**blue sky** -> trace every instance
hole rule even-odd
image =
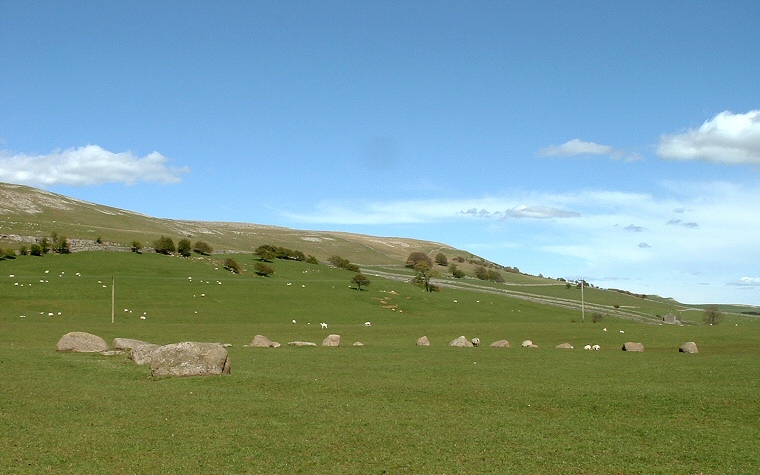
[[[534,275],[584,279],[598,286],[658,294],[690,303],[714,302],[760,304],[760,37],[760,2],[446,2],[311,2],[22,2],[0,1],[0,181],[26,184],[98,203],[167,218],[244,222],[423,239],[446,243]]]

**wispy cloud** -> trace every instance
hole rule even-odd
[[[760,277],[742,277],[737,281],[729,283],[729,285],[741,286],[756,287],[760,287]]]
[[[752,110],[743,114],[735,114],[729,111],[721,112],[711,119],[706,121],[698,129],[690,129],[683,133],[671,135],[663,135],[655,151],[661,158],[676,160],[698,160],[710,162],[730,164],[760,164],[760,110]]]
[[[699,226],[697,223],[693,222],[685,222],[679,219],[672,219],[667,222],[668,225],[675,225],[682,226],[688,228],[698,228]]]
[[[582,216],[577,212],[564,210],[542,205],[520,205],[501,211],[490,211],[483,209],[472,208],[466,211],[460,211],[460,214],[470,215],[475,217],[484,218],[489,218],[494,217],[501,220],[505,220],[510,218],[521,219],[542,219],[565,218],[573,218]]]
[[[139,182],[154,182],[166,184],[179,182],[181,175],[189,171],[188,167],[174,168],[167,166],[168,159],[161,154],[155,151],[143,157],[139,157],[130,152],[115,153],[104,149],[97,145],[88,145],[83,147],[55,151],[45,155],[12,154],[6,151],[0,153],[0,181],[44,187],[58,185],[86,186],[107,183],[116,183],[133,184]]]
[[[614,147],[607,145],[603,145],[592,142],[583,141],[576,138],[557,146],[553,145],[539,150],[538,154],[542,156],[561,156],[565,157],[583,155],[612,155],[615,151]]]

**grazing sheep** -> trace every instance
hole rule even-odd
[[[296,324],[297,323],[295,319],[293,319],[292,322],[292,324]]]
[[[320,322],[321,328],[322,329],[326,329],[328,328],[328,324],[323,322],[321,324]]]
[[[364,323],[364,326],[367,327],[371,327],[371,322],[368,321]]]
[[[591,350],[592,348],[592,346],[587,344],[587,345],[584,346],[584,350]]]
[[[477,338],[473,338],[471,341],[474,347],[475,345],[475,347],[479,346],[480,342],[480,339],[476,337]]]
[[[592,346],[592,350],[597,351],[601,350],[600,349],[600,345],[597,344]]]

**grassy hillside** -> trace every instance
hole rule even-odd
[[[245,271],[235,276],[218,266],[223,256],[185,258],[117,252],[83,252],[0,261],[0,364],[4,383],[0,387],[0,464],[6,473],[347,473],[469,473],[616,474],[757,473],[760,463],[756,442],[760,436],[760,380],[756,362],[760,345],[760,319],[730,315],[720,326],[647,325],[609,315],[600,323],[580,323],[578,307],[550,305],[521,293],[573,302],[579,290],[520,275],[508,285],[465,280],[432,294],[399,279],[404,268],[364,268],[372,283],[365,292],[350,288],[351,272],[302,262],[275,261],[272,278],[258,277],[250,270],[255,262],[250,254],[233,255]],[[149,368],[134,365],[126,357],[55,353],[55,342],[68,331],[89,331],[110,341],[119,336],[162,344],[188,340],[228,342],[233,374],[221,377],[152,379]],[[329,332],[342,335],[341,348],[294,348],[285,344],[294,340],[320,342]],[[276,350],[245,347],[257,333],[286,345]],[[587,288],[588,300],[615,310],[609,292]],[[448,342],[461,335],[482,339],[480,348],[449,348]],[[637,302],[642,311],[653,312],[663,303],[640,299],[615,303],[621,307]],[[645,353],[624,353],[619,348],[626,341],[643,342]],[[698,342],[700,354],[678,354],[677,347],[686,341]],[[513,347],[497,350],[486,345],[498,339],[508,339]],[[111,323],[111,281],[115,282],[115,323]],[[415,342],[422,334],[431,338],[431,348],[417,347]],[[519,348],[523,339],[532,339],[540,348]],[[580,350],[585,343],[603,347],[598,353]],[[563,341],[575,345],[573,351],[553,348]]]
[[[405,261],[411,250],[432,253],[441,250],[452,257],[459,254],[469,257],[469,253],[439,243],[402,238],[378,237],[347,233],[299,230],[272,226],[242,223],[189,221],[155,218],[128,211],[86,202],[25,186],[0,183],[0,245],[19,247],[19,242],[14,236],[28,238],[49,236],[53,232],[71,238],[87,240],[86,246],[93,248],[96,240],[128,247],[134,239],[148,246],[162,234],[171,237],[176,241],[182,238],[206,241],[217,251],[252,252],[258,245],[273,243],[280,246],[297,249],[322,259],[338,254],[352,261],[367,264],[393,264]]]

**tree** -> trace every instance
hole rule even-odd
[[[276,251],[273,246],[269,245],[260,245],[254,252],[259,258],[263,262],[271,262],[277,257]]]
[[[360,269],[358,265],[350,263],[350,261],[346,259],[336,255],[329,257],[328,261],[336,267],[358,273],[360,273]]]
[[[453,263],[449,264],[449,269],[451,273],[454,278],[463,278],[465,275],[464,271],[460,270],[457,265]]]
[[[143,248],[143,246],[141,242],[136,240],[133,240],[131,244],[131,251],[139,254],[140,252]]]
[[[488,280],[488,271],[485,267],[481,266],[477,266],[475,270],[475,275],[478,279],[483,280]]]
[[[44,254],[48,253],[50,249],[50,245],[48,240],[47,237],[43,237],[40,242],[39,244],[39,248],[40,248],[42,254]]]
[[[42,248],[40,244],[35,243],[30,246],[30,255],[35,256],[43,256],[44,252],[43,254]]]
[[[487,280],[494,282],[500,282],[498,283],[504,282],[504,279],[502,275],[498,272],[494,270],[488,268],[487,273]]]
[[[724,315],[717,305],[711,305],[705,308],[703,319],[704,324],[709,325],[716,325],[722,322]]]
[[[262,262],[259,262],[255,264],[255,272],[256,274],[261,276],[268,277],[276,271],[271,267],[267,265]]]
[[[213,250],[212,246],[207,243],[203,241],[197,241],[194,245],[192,250],[196,253],[203,255],[210,255],[213,251]]]
[[[70,249],[68,241],[66,237],[53,233],[53,248],[52,246],[53,251],[59,254],[66,254],[70,253]]]
[[[405,266],[409,268],[415,268],[419,263],[423,262],[427,264],[431,269],[433,266],[433,262],[431,258],[423,252],[417,251],[409,254],[409,255],[406,261]]]
[[[311,255],[309,255],[306,260],[305,262],[311,264],[319,264],[319,262],[315,256]]]
[[[352,283],[356,284],[358,288],[358,290],[362,291],[362,286],[369,286],[371,282],[370,281],[367,277],[360,273],[354,276],[352,280]]]
[[[226,258],[224,262],[224,267],[225,269],[230,271],[235,274],[239,274],[240,272],[240,268],[237,262],[232,258]]]
[[[417,272],[416,276],[412,279],[412,283],[422,286],[426,292],[431,292],[439,290],[438,286],[431,284],[431,279],[438,277],[440,273],[432,268],[431,264],[423,261],[418,263],[414,268]]]
[[[158,240],[154,241],[154,246],[155,252],[166,255],[170,255],[177,250],[173,241],[170,237],[161,236]]]
[[[190,239],[181,239],[177,245],[177,251],[181,256],[185,257],[189,257],[191,254],[192,245]]]
[[[435,260],[435,262],[439,265],[444,267],[448,265],[448,260],[446,256],[441,252],[440,252],[436,255]]]

